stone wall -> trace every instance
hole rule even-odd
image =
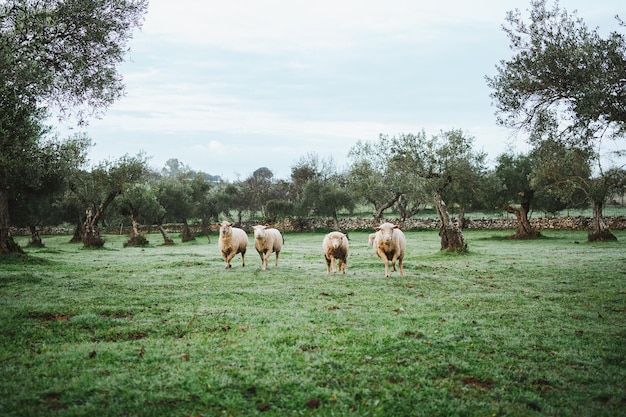
[[[578,217],[540,217],[530,219],[531,224],[538,230],[556,229],[575,230],[592,230],[592,218],[588,217],[576,216]],[[517,228],[517,220],[513,218],[506,218],[484,218],[466,219],[466,230],[508,230]],[[283,220],[275,226],[284,231],[303,231],[330,230],[334,228],[334,221],[326,219],[309,219],[305,221]],[[428,219],[410,219],[403,221],[394,218],[384,220],[397,224],[404,230],[438,230],[441,225],[439,219],[432,218]],[[339,228],[346,231],[357,230],[371,230],[380,223],[372,219],[358,218],[339,219]],[[608,227],[613,230],[626,230],[626,216],[616,216],[614,217],[605,217],[604,219]],[[251,228],[252,224],[243,223],[243,228]]]
[[[592,230],[592,218],[580,216],[570,216],[568,217],[538,217],[529,219],[531,223],[537,230]],[[306,232],[334,230],[334,220],[326,219],[312,218],[310,219],[284,219],[273,226],[284,232]],[[507,230],[516,229],[517,225],[516,219],[511,217],[501,217],[499,218],[482,218],[466,219],[466,230]],[[404,230],[438,230],[440,226],[440,219],[419,219],[415,218],[402,221],[398,219],[391,218],[384,220],[397,224]],[[345,218],[339,220],[339,226],[341,231],[371,230],[380,223],[370,218]],[[626,230],[626,216],[603,217],[608,227],[613,230]],[[38,230],[42,235],[59,234],[72,234],[74,230],[58,227],[44,227]],[[181,231],[181,224],[168,224],[164,226],[168,232],[177,233]],[[117,227],[105,230],[106,233],[117,233],[128,234],[130,229]],[[14,236],[31,234],[28,229],[12,229],[11,232]],[[245,222],[239,226],[243,228],[250,233],[255,222]],[[142,226],[142,232],[158,232],[155,226]],[[191,225],[192,231],[201,232],[201,225]],[[219,229],[216,224],[211,224],[211,231],[215,232]]]

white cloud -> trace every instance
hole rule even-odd
[[[216,140],[211,140],[208,145],[209,152],[210,151],[215,152],[219,154],[224,154],[226,150],[226,147],[220,142]]]

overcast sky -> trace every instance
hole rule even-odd
[[[159,169],[172,157],[192,168],[231,180],[244,179],[259,167],[268,167],[277,178],[289,178],[291,165],[309,152],[333,159],[339,169],[348,164],[347,153],[358,140],[376,140],[380,134],[416,133],[424,130],[429,137],[448,129],[461,129],[475,138],[476,147],[487,152],[492,159],[512,145],[519,151],[527,150],[524,139],[497,125],[484,77],[495,75],[495,64],[512,56],[502,26],[507,10],[528,9],[530,1],[494,0],[477,1],[357,0],[151,0],[142,31],[135,34],[127,62],[121,66],[128,94],[113,105],[101,120],[92,120],[85,130],[96,144],[89,155],[93,163],[143,151],[151,158],[150,165]],[[599,26],[603,32],[619,29],[614,15],[626,15],[622,0],[561,0],[560,6],[570,11],[576,10],[590,27]]]

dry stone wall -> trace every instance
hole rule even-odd
[[[538,217],[530,219],[531,224],[538,230],[592,230],[592,218],[580,216],[571,216],[569,217]],[[283,219],[273,226],[284,232],[308,232],[330,230],[334,230],[334,221],[329,219],[310,218],[312,219]],[[516,218],[482,218],[466,219],[466,230],[505,230],[516,229],[517,223]],[[441,227],[439,219],[408,219],[403,221],[396,218],[390,218],[384,220],[397,224],[404,230],[437,230]],[[371,230],[381,223],[371,218],[347,218],[339,220],[339,227],[341,231]],[[626,230],[626,216],[603,217],[608,227],[613,230]],[[44,235],[57,234],[73,234],[73,229],[54,227],[44,227],[39,229],[39,233]],[[168,232],[175,233],[182,231],[182,224],[168,224],[164,226]],[[130,229],[117,227],[105,231],[109,233],[115,233],[128,234]],[[29,235],[30,231],[26,229],[12,229],[11,233],[15,236],[20,235]],[[256,222],[244,222],[241,227],[250,233]],[[150,226],[141,227],[142,232],[157,232],[156,227]],[[200,224],[191,226],[193,232],[201,232]],[[215,225],[211,225],[211,230],[215,232],[219,228]]]
[[[580,216],[576,217],[541,217],[529,219],[532,226],[539,230],[588,230],[592,229],[592,218]],[[334,229],[334,221],[326,219],[291,220],[287,219],[275,225],[279,229],[285,231],[305,231],[328,230]],[[503,230],[516,229],[518,221],[514,218],[481,218],[479,219],[466,219],[465,230]],[[384,220],[398,225],[404,230],[438,230],[441,225],[440,219],[411,219],[403,220],[391,218]],[[346,231],[359,230],[370,230],[381,224],[373,219],[355,218],[339,219],[339,228]],[[626,216],[616,216],[614,217],[605,217],[604,219],[609,228],[613,230],[626,230]],[[243,228],[253,225],[244,223]]]

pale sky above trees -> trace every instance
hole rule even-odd
[[[430,137],[444,130],[461,129],[476,138],[476,148],[487,152],[492,161],[511,144],[523,152],[529,149],[524,140],[507,129],[497,126],[484,75],[494,75],[496,63],[511,56],[507,37],[501,29],[507,11],[517,8],[527,10],[530,2],[509,0],[418,2],[410,0],[374,1],[296,1],[276,0],[250,1],[151,0],[144,26],[130,43],[129,61],[120,67],[127,86],[127,95],[115,103],[100,120],[93,120],[85,130],[96,144],[89,154],[93,162],[143,151],[152,157],[150,164],[160,168],[172,157],[195,169],[233,180],[245,178],[262,165],[271,169],[277,178],[288,178],[291,166],[303,155],[313,151],[323,157],[332,156],[340,168],[347,163],[348,150],[359,140],[374,140],[381,134],[419,133],[423,128]],[[602,34],[619,28],[614,16],[624,9],[618,0],[561,0],[560,7],[577,12],[590,27],[600,27]]]

